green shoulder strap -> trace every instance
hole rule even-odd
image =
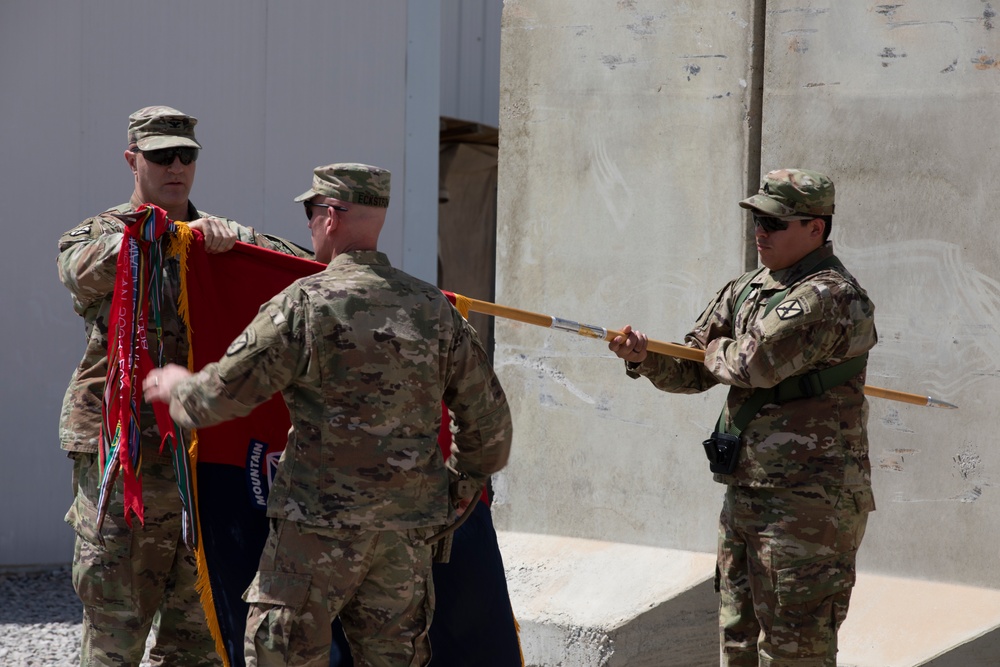
[[[733,323],[735,326],[735,321],[736,315],[748,297],[753,288],[752,284],[754,279],[762,273],[765,267],[762,267],[753,274],[735,300],[732,312]]]

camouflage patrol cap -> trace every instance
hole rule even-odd
[[[305,201],[317,195],[334,198],[348,203],[385,208],[389,206],[390,180],[390,171],[369,165],[354,163],[335,163],[314,168],[312,188],[293,200],[297,202]]]
[[[197,119],[173,108],[162,106],[149,106],[135,112],[129,116],[128,133],[128,145],[135,145],[141,150],[153,150],[174,147],[184,147],[203,148],[195,139],[194,129]]]
[[[762,180],[759,193],[739,202],[740,207],[755,210],[769,216],[784,217],[805,215],[818,216],[834,214],[834,184],[827,176],[814,171],[794,169],[781,169],[767,173]]]

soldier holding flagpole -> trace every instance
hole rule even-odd
[[[855,579],[855,563],[870,511],[874,511],[867,431],[868,408],[864,392],[868,350],[875,346],[874,306],[857,281],[835,257],[829,238],[835,202],[833,181],[822,173],[798,169],[781,169],[765,174],[759,192],[738,204],[752,213],[757,249],[763,268],[743,275],[721,289],[685,338],[687,345],[704,351],[703,362],[650,352],[646,335],[627,326],[608,345],[625,363],[629,378],[645,377],[664,392],[695,393],[723,383],[731,388],[714,432],[703,443],[715,480],[727,486],[719,526],[716,587],[720,595],[720,635],[723,664],[732,667],[836,667],[837,631],[845,619]]]

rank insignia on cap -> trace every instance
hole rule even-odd
[[[776,307],[775,310],[781,320],[788,320],[803,314],[805,312],[802,303],[797,299],[792,299],[783,302]]]

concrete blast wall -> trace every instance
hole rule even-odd
[[[802,166],[831,174],[839,191],[832,238],[838,253],[876,302],[880,344],[872,351],[868,383],[938,397],[961,406],[949,412],[871,398],[870,436],[876,503],[859,561],[862,571],[841,646],[841,665],[918,665],[1000,625],[1000,569],[994,567],[1000,530],[1000,451],[993,442],[1000,388],[1000,241],[994,229],[1000,81],[1000,38],[990,3],[974,0],[912,0],[895,4],[799,0],[674,2],[582,0],[507,0],[502,28],[497,302],[611,328],[631,323],[661,340],[679,340],[717,289],[756,262],[746,218],[735,202],[756,190],[761,171]],[[603,342],[507,321],[496,322],[496,362],[515,411],[516,441],[510,467],[497,478],[497,517],[529,664],[714,664],[717,658],[711,578],[722,487],[712,482],[700,444],[719,414],[724,388],[691,397],[659,393],[645,380],[630,381]],[[671,663],[655,630],[678,646],[702,646],[687,658]],[[892,622],[905,608],[907,624]]]

